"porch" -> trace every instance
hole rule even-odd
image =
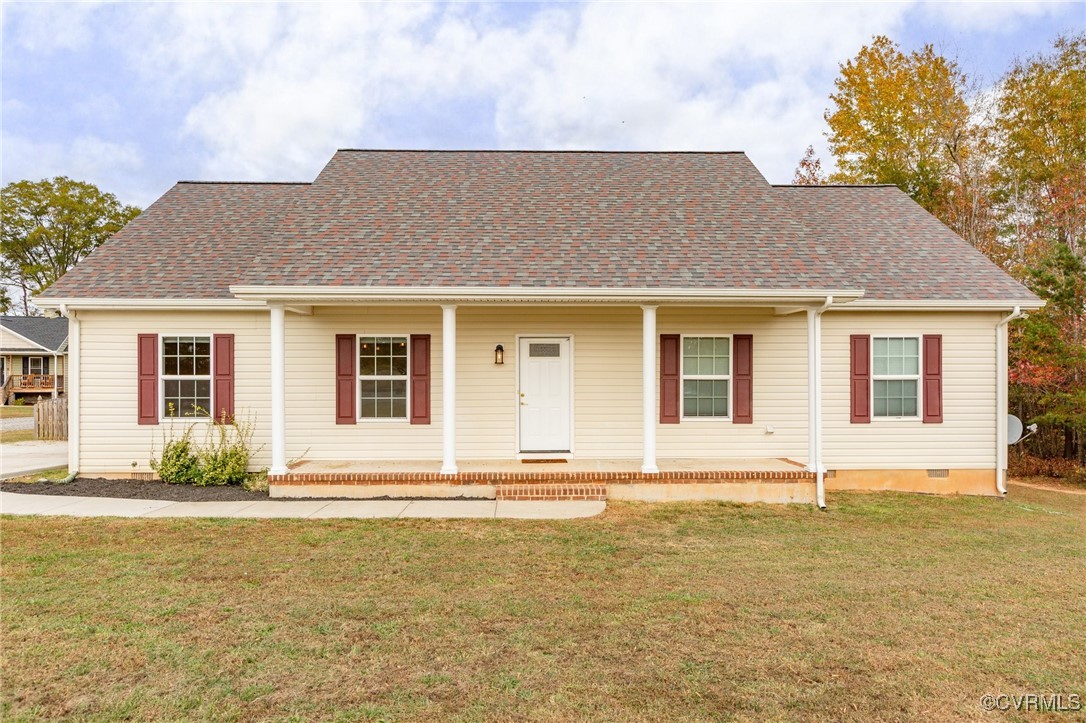
[[[505,500],[606,500],[712,499],[738,501],[813,502],[816,475],[797,462],[783,458],[720,459],[666,458],[658,459],[659,472],[643,472],[641,459],[551,459],[489,460],[460,460],[456,474],[443,473],[441,460],[399,461],[303,461],[292,466],[285,474],[269,474],[269,485],[272,497],[465,497]]]
[[[24,398],[28,396],[40,397],[46,395],[55,397],[64,392],[64,376],[53,374],[11,374],[5,379],[0,387],[0,403],[6,404],[18,398]]]

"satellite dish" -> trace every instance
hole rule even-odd
[[[1017,417],[1013,415],[1008,415],[1007,420],[1007,444],[1012,445],[1021,440],[1024,429],[1022,421]]]

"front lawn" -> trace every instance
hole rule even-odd
[[[33,405],[0,405],[0,419],[21,418],[33,417]]]
[[[0,444],[4,444],[31,441],[35,440],[35,432],[33,429],[25,430],[4,430],[0,429]]]
[[[664,505],[611,504],[601,517],[572,521],[428,521],[123,520],[4,517],[2,555],[3,719],[70,717],[102,719],[323,719],[416,718],[654,719],[738,717],[744,719],[984,718],[979,702],[984,694],[1086,693],[1086,497],[1019,488],[1009,500],[889,494],[834,494],[825,514],[806,506]]]

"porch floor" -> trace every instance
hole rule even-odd
[[[564,462],[536,462],[516,460],[457,460],[460,474],[607,473],[640,472],[642,460],[632,458],[598,459],[574,458]],[[383,474],[408,474],[415,473],[440,474],[441,460],[366,461],[352,460],[302,460],[290,468],[287,475],[306,474],[345,474],[360,473]],[[686,458],[662,458],[657,460],[661,473],[684,472],[800,472],[806,470],[803,464],[782,458],[744,458],[722,459]]]

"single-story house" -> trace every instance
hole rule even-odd
[[[87,475],[148,475],[151,448],[196,418],[244,416],[255,424],[256,466],[267,466],[272,496],[434,495],[515,498],[721,499],[819,502],[827,489],[885,489],[996,495],[1005,490],[1007,322],[1042,302],[893,186],[771,186],[743,153],[384,151],[339,150],[312,183],[179,183],[35,301],[71,319],[70,466]]]
[[[0,404],[10,404],[20,400],[32,403],[43,397],[56,397],[64,393],[64,384],[68,337],[68,319],[61,317],[31,317],[2,315],[0,319],[0,398]]]

